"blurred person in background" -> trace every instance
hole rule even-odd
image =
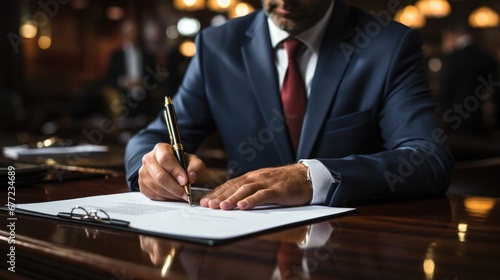
[[[442,49],[445,56],[440,78],[440,88],[438,96],[438,113],[447,128],[452,132],[477,133],[486,132],[494,126],[496,121],[495,116],[498,112],[496,99],[497,94],[489,81],[496,81],[497,75],[497,63],[493,57],[480,47],[474,40],[469,25],[458,23],[452,23],[443,27],[442,36]]]
[[[122,47],[114,51],[110,56],[105,76],[105,81],[107,85],[112,87],[120,92],[120,106],[112,105],[115,110],[120,110],[122,119],[131,119],[150,114],[152,106],[151,93],[148,89],[148,85],[143,84],[145,76],[154,74],[156,62],[156,58],[151,54],[146,52],[141,45],[140,33],[136,24],[131,20],[128,19],[123,21],[121,25]]]

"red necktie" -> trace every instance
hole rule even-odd
[[[302,44],[299,40],[293,38],[289,38],[284,41],[284,46],[288,55],[288,66],[282,87],[281,97],[284,111],[287,122],[288,130],[291,142],[295,152],[297,152],[300,138],[302,125],[305,113],[306,105],[306,90],[303,78],[302,77],[299,66],[295,57]]]

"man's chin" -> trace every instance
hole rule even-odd
[[[297,26],[296,22],[288,18],[280,16],[272,15],[271,18],[275,25],[279,28],[290,33],[295,33]]]

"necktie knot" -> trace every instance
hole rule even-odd
[[[288,55],[288,58],[291,59],[295,58],[296,55],[298,51],[302,45],[302,43],[300,40],[293,38],[287,38],[283,43]]]

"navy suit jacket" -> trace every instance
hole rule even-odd
[[[215,131],[219,132],[226,149],[230,175],[236,176],[255,169],[290,164],[300,159],[319,159],[332,174],[341,176],[341,182],[332,184],[326,198],[326,205],[353,205],[383,200],[404,199],[443,194],[448,189],[453,165],[453,160],[444,142],[445,138],[435,118],[421,52],[421,40],[417,32],[387,19],[379,18],[337,0],[322,44],[307,106],[307,110],[297,155],[293,152],[284,121],[276,68],[265,14],[261,11],[228,22],[222,26],[205,29],[196,38],[197,54],[192,60],[174,101],[183,143],[188,152],[194,152],[203,140]],[[159,142],[169,142],[164,118],[160,113],[157,119],[131,139],[126,150],[127,177],[132,190],[137,190],[137,172],[141,165],[141,158]]]

